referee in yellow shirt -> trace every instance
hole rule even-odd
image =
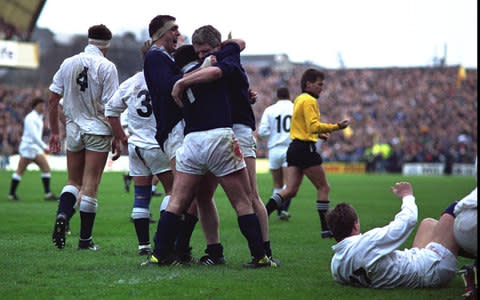
[[[287,151],[287,184],[285,188],[272,196],[266,206],[269,215],[286,201],[296,196],[304,175],[306,175],[317,189],[317,202],[316,206],[320,217],[322,232],[322,238],[330,238],[332,235],[327,225],[325,217],[329,207],[329,193],[330,187],[327,181],[326,174],[322,164],[323,160],[319,153],[317,153],[315,144],[319,138],[327,140],[330,132],[344,129],[350,124],[348,119],[343,120],[335,124],[325,123],[320,122],[320,114],[317,99],[323,90],[324,74],[320,71],[316,69],[307,69],[303,74],[301,80],[301,85],[302,93],[295,99],[290,132],[290,137],[292,141]]]

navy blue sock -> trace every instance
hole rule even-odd
[[[256,214],[250,214],[248,215],[238,216],[238,223],[241,231],[247,240],[251,255],[256,259],[265,257],[265,251],[259,222]]]
[[[80,211],[81,226],[80,231],[80,239],[83,240],[87,240],[91,238],[92,236],[92,232],[95,219],[97,213],[93,213]]]
[[[223,245],[220,243],[216,244],[213,244],[207,245],[207,249],[204,251],[211,257],[216,258],[223,257]]]
[[[268,257],[272,257],[272,252],[270,244],[270,241],[265,241],[264,244],[265,253]]]
[[[157,225],[157,231],[154,238],[155,246],[153,252],[156,258],[160,260],[164,259],[173,253],[175,240],[177,236],[181,220],[181,216],[175,214],[167,211],[164,211],[161,216]]]
[[[190,245],[190,240],[195,227],[198,221],[198,217],[194,215],[188,213],[184,213],[184,219],[182,220],[178,235],[177,236],[175,247],[177,254],[181,255],[190,253],[191,250]]]
[[[67,216],[67,220],[69,220],[73,215],[75,211],[74,210],[74,206],[76,202],[77,199],[76,199],[75,195],[69,192],[63,192],[60,196],[59,204],[57,212],[57,216],[59,213],[63,213]]]
[[[148,245],[150,244],[149,233],[149,218],[142,218],[138,219],[134,219],[134,225],[136,232],[139,244],[140,245]]]

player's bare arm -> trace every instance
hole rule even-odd
[[[109,116],[107,119],[111,126],[114,137],[113,141],[112,142],[112,151],[113,155],[112,160],[115,160],[119,158],[125,146],[126,149],[128,142],[128,138],[125,134],[124,130],[123,130],[120,122],[120,118],[118,117]]]
[[[49,96],[48,115],[49,113],[49,125],[51,132],[49,139],[49,151],[52,153],[59,153],[61,147],[59,135],[58,114],[58,105],[61,98],[61,95],[51,92]]]

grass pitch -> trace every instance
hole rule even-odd
[[[246,241],[239,231],[236,217],[223,191],[219,188],[215,196],[221,223],[220,233],[227,262],[226,266],[157,267],[141,268],[137,264],[145,258],[137,256],[137,243],[133,224],[128,221],[133,201],[133,192],[124,192],[121,173],[109,172],[104,174],[99,190],[99,206],[94,229],[94,241],[103,248],[98,252],[76,251],[79,229],[79,214],[73,217],[71,227],[75,235],[67,238],[66,248],[60,251],[50,242],[58,203],[44,201],[39,171],[29,171],[24,175],[17,191],[19,202],[7,200],[12,171],[0,171],[0,299],[245,299],[431,299],[462,299],[463,283],[458,275],[445,289],[409,289],[376,290],[347,287],[337,284],[330,275],[329,266],[334,240],[321,240],[319,218],[315,207],[316,193],[311,183],[305,178],[299,193],[292,203],[290,209],[292,217],[288,222],[278,220],[275,214],[270,215],[270,235],[274,256],[280,259],[282,264],[278,269],[245,270],[240,266],[250,259]],[[426,217],[437,217],[447,205],[469,193],[476,184],[474,177],[404,177],[400,175],[343,175],[329,174],[332,206],[340,202],[350,202],[356,207],[361,219],[362,232],[389,223],[400,208],[401,201],[390,192],[390,186],[399,181],[411,181],[419,209],[419,221]],[[193,254],[197,257],[204,255],[205,239],[198,225],[192,237]],[[269,174],[258,174],[258,187],[265,203],[271,193],[271,178]],[[66,181],[66,172],[52,172],[52,190],[58,195]],[[153,197],[151,207],[154,217],[158,219],[161,197]],[[412,246],[414,231],[402,248]],[[459,267],[472,261],[468,259],[459,258]],[[153,241],[156,224],[150,227]]]

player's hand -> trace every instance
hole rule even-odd
[[[122,153],[124,148],[124,145],[126,145],[126,138],[124,142],[122,139],[118,138],[114,138],[112,142],[112,155],[113,153],[112,160],[114,161],[118,159]]]
[[[411,184],[407,182],[398,182],[400,183],[396,183],[394,187],[391,187],[392,190],[395,195],[401,198],[404,198],[402,197],[413,195],[413,190]]]
[[[323,140],[325,141],[328,140],[328,139],[330,135],[330,133],[321,133],[317,135],[319,136],[318,137]]]
[[[181,79],[174,84],[171,94],[176,104],[181,108],[183,108],[183,104],[182,100],[184,92],[184,88],[182,83],[183,83]]]
[[[343,120],[337,123],[339,127],[339,129],[345,129],[350,123],[351,122],[347,119],[346,119],[344,120]]]
[[[49,151],[52,153],[59,153],[61,148],[60,139],[58,134],[51,134],[49,138]]]
[[[258,95],[257,94],[257,93],[250,89],[247,91],[249,92],[249,96],[250,104],[255,104],[257,100]]]

